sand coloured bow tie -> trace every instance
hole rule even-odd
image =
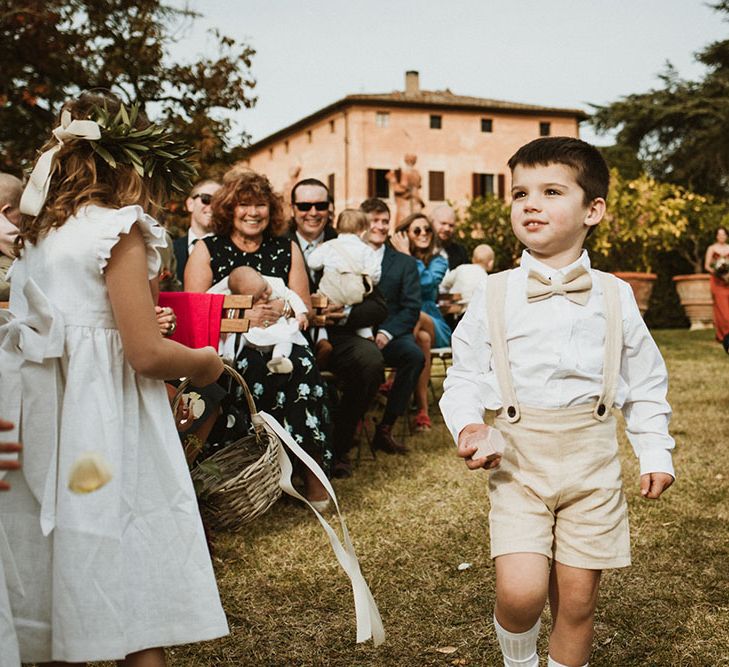
[[[573,302],[582,305],[587,305],[592,284],[591,275],[583,265],[579,265],[563,276],[559,273],[555,274],[551,280],[532,269],[529,271],[527,283],[527,299],[529,303],[547,299],[556,294],[561,294]]]

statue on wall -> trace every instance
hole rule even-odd
[[[395,198],[395,215],[392,221],[393,227],[410,214],[421,211],[424,205],[421,195],[422,178],[415,166],[418,157],[414,154],[409,153],[404,156],[405,168],[387,171],[387,178]]]
[[[287,220],[293,217],[293,211],[291,207],[291,193],[294,186],[298,181],[302,170],[300,165],[295,165],[289,168],[288,173],[289,178],[284,185],[282,193],[284,208],[284,215]]]

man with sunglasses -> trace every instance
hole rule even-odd
[[[334,476],[345,477],[352,475],[348,454],[352,447],[357,426],[371,403],[384,376],[384,363],[382,355],[373,341],[357,335],[356,330],[365,327],[375,327],[387,316],[387,307],[380,293],[376,290],[359,304],[346,308],[337,304],[331,304],[325,311],[327,322],[326,334],[331,345],[331,367],[338,377],[341,397],[334,416]],[[330,208],[331,196],[324,183],[316,179],[305,179],[294,185],[291,194],[293,217],[290,238],[300,246],[306,260],[313,250],[323,242],[336,238],[337,234],[330,224],[331,216]],[[322,271],[309,271],[310,291],[316,293]]]
[[[189,196],[186,200],[186,208],[190,215],[190,224],[187,235],[174,240],[173,245],[174,252],[177,263],[177,275],[180,281],[184,283],[184,272],[187,260],[194,245],[198,240],[211,235],[212,212],[211,205],[212,197],[221,186],[214,180],[206,179],[195,184]]]

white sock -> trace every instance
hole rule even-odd
[[[556,661],[550,656],[548,656],[548,660],[547,667],[569,667],[565,665]],[[587,663],[582,667],[588,667],[589,663]]]
[[[494,615],[494,625],[504,661],[504,667],[539,667],[539,659],[536,648],[540,628],[541,620],[538,620],[532,628],[522,633],[512,633],[502,627]]]

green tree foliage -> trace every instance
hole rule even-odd
[[[463,219],[457,224],[457,235],[460,242],[466,247],[470,255],[477,244],[485,243],[491,246],[495,254],[495,261],[494,270],[498,271],[512,268],[521,255],[522,247],[520,243],[513,233],[510,220],[510,204],[493,195],[473,198],[464,212]]]
[[[252,94],[255,83],[250,70],[254,49],[214,31],[218,54],[214,58],[202,57],[188,64],[173,62],[169,52],[173,44],[183,41],[190,26],[200,15],[188,9],[176,9],[157,0],[0,0],[0,170],[18,173],[29,165],[43,140],[49,135],[62,101],[84,89],[105,88],[114,91],[127,101],[137,101],[152,118],[165,118],[177,128],[181,139],[198,148],[202,174],[219,171],[220,165],[234,160],[236,150],[230,150],[231,144],[246,144],[247,136],[232,138],[230,118],[222,111],[230,112],[253,106],[257,100]]]
[[[669,63],[661,77],[662,87],[643,93],[630,95],[606,106],[595,106],[596,111],[592,118],[592,123],[598,131],[617,130],[617,145],[631,150],[638,154],[649,174],[663,181],[681,184],[696,192],[724,196],[729,195],[729,39],[710,44],[697,55],[697,59],[707,67],[707,73],[701,81],[689,81],[681,79]],[[729,20],[729,0],[722,0],[711,5]]]

